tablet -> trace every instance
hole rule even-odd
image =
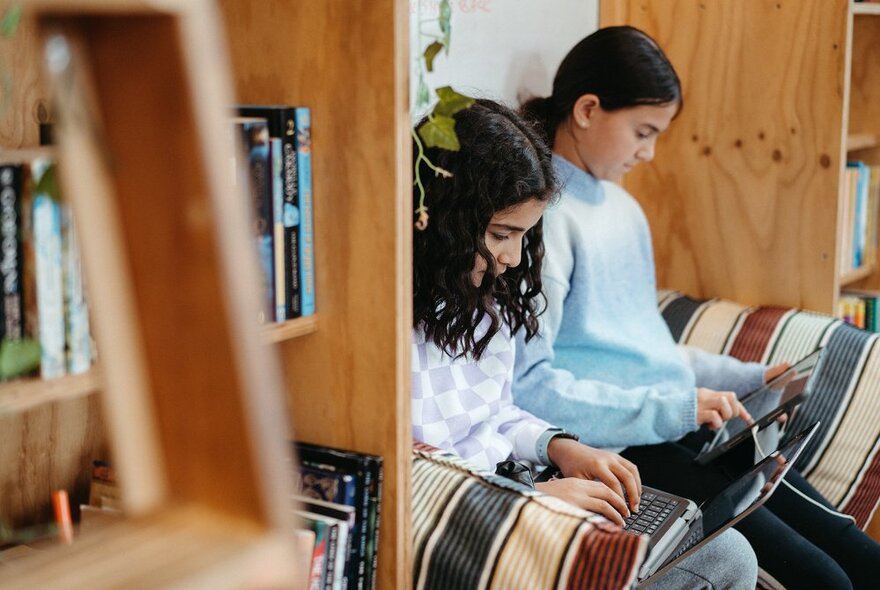
[[[779,415],[790,412],[810,395],[815,373],[821,361],[823,349],[817,349],[765,385],[746,395],[741,401],[753,418],[754,422],[751,426],[738,417],[726,421],[716,433],[711,442],[707,443],[695,459],[699,464],[706,464],[743,441],[751,437],[752,429],[756,424],[761,430],[775,420]]]

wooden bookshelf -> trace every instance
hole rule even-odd
[[[778,304],[834,313],[841,285],[865,288],[880,286],[880,272],[875,264],[841,277],[840,262],[843,236],[844,172],[849,151],[868,164],[880,163],[880,6],[840,0],[720,0],[710,3],[687,0],[601,0],[600,24],[631,24],[653,35],[666,51],[683,81],[685,108],[658,142],[655,160],[626,176],[625,185],[642,204],[652,227],[659,285],[700,297],[722,297],[749,304]]]
[[[850,271],[842,274],[840,278],[840,286],[843,287],[851,285],[872,275],[876,270],[874,264],[868,264]]]
[[[23,379],[0,384],[0,415],[20,413],[42,405],[74,399],[98,393],[101,387],[101,380],[98,369],[93,367],[89,372],[78,375],[70,375],[56,379],[44,380],[36,378],[30,379]]]
[[[85,472],[99,445],[94,434],[79,442],[76,429],[95,430],[97,407],[103,406],[110,452],[119,470],[127,518],[124,525],[33,557],[23,557],[4,570],[3,587],[118,587],[173,585],[191,587],[297,587],[299,578],[277,554],[288,550],[288,437],[384,456],[378,588],[411,587],[411,438],[409,406],[411,315],[411,191],[408,92],[408,2],[383,0],[359,3],[294,1],[204,0],[26,0],[24,22],[8,59],[15,82],[10,108],[0,122],[0,147],[17,148],[37,145],[37,124],[56,106],[41,75],[42,35],[58,26],[74,43],[78,103],[56,102],[60,176],[79,223],[101,365],[100,383],[59,382],[49,391],[31,383],[21,385],[44,399],[18,414],[0,415],[0,427],[11,425],[27,445],[5,435],[0,448],[0,484],[27,488],[31,513],[46,509],[38,500],[64,474]],[[249,320],[256,316],[256,262],[248,235],[246,201],[227,187],[226,107],[243,102],[306,105],[312,108],[317,315],[261,329]],[[64,426],[66,434],[49,449],[30,441],[33,415]],[[0,388],[0,400],[17,401],[26,390]],[[18,481],[21,472],[38,468],[40,482]],[[97,125],[73,126],[81,113],[94,114]],[[137,556],[120,556],[119,547],[136,545],[145,544]],[[254,563],[271,578],[248,578]],[[69,414],[68,405],[89,408]]]
[[[855,3],[855,1],[852,5],[852,10],[854,14],[859,15],[880,15],[880,3],[863,3],[865,2]]]
[[[318,328],[318,315],[303,317],[285,321],[280,323],[265,326],[260,330],[264,340],[270,343],[278,343],[308,335],[314,333]]]
[[[851,134],[847,136],[846,147],[847,152],[852,152],[875,148],[880,144],[880,138],[876,135],[864,133],[859,133],[857,134]]]

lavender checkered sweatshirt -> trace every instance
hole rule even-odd
[[[413,435],[417,440],[457,454],[481,469],[494,471],[497,462],[510,458],[527,460],[536,463],[546,463],[547,436],[543,436],[552,426],[513,404],[511,390],[515,343],[506,326],[492,338],[481,359],[475,361],[471,356],[454,359],[431,342],[427,342],[421,329],[414,330],[412,356],[412,401]],[[486,332],[490,320],[486,317],[477,330],[477,339]]]

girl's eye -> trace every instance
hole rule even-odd
[[[493,233],[492,236],[497,240],[502,241],[508,239],[509,236],[500,234]]]
[[[637,132],[637,137],[640,139],[646,139],[650,137],[650,134],[646,132]]]

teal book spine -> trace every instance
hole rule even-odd
[[[300,262],[301,315],[306,316],[315,314],[314,232],[313,219],[313,195],[311,157],[311,132],[310,111],[308,107],[296,107],[295,112],[297,169],[300,210],[301,217],[300,222],[301,233],[299,246]]]

